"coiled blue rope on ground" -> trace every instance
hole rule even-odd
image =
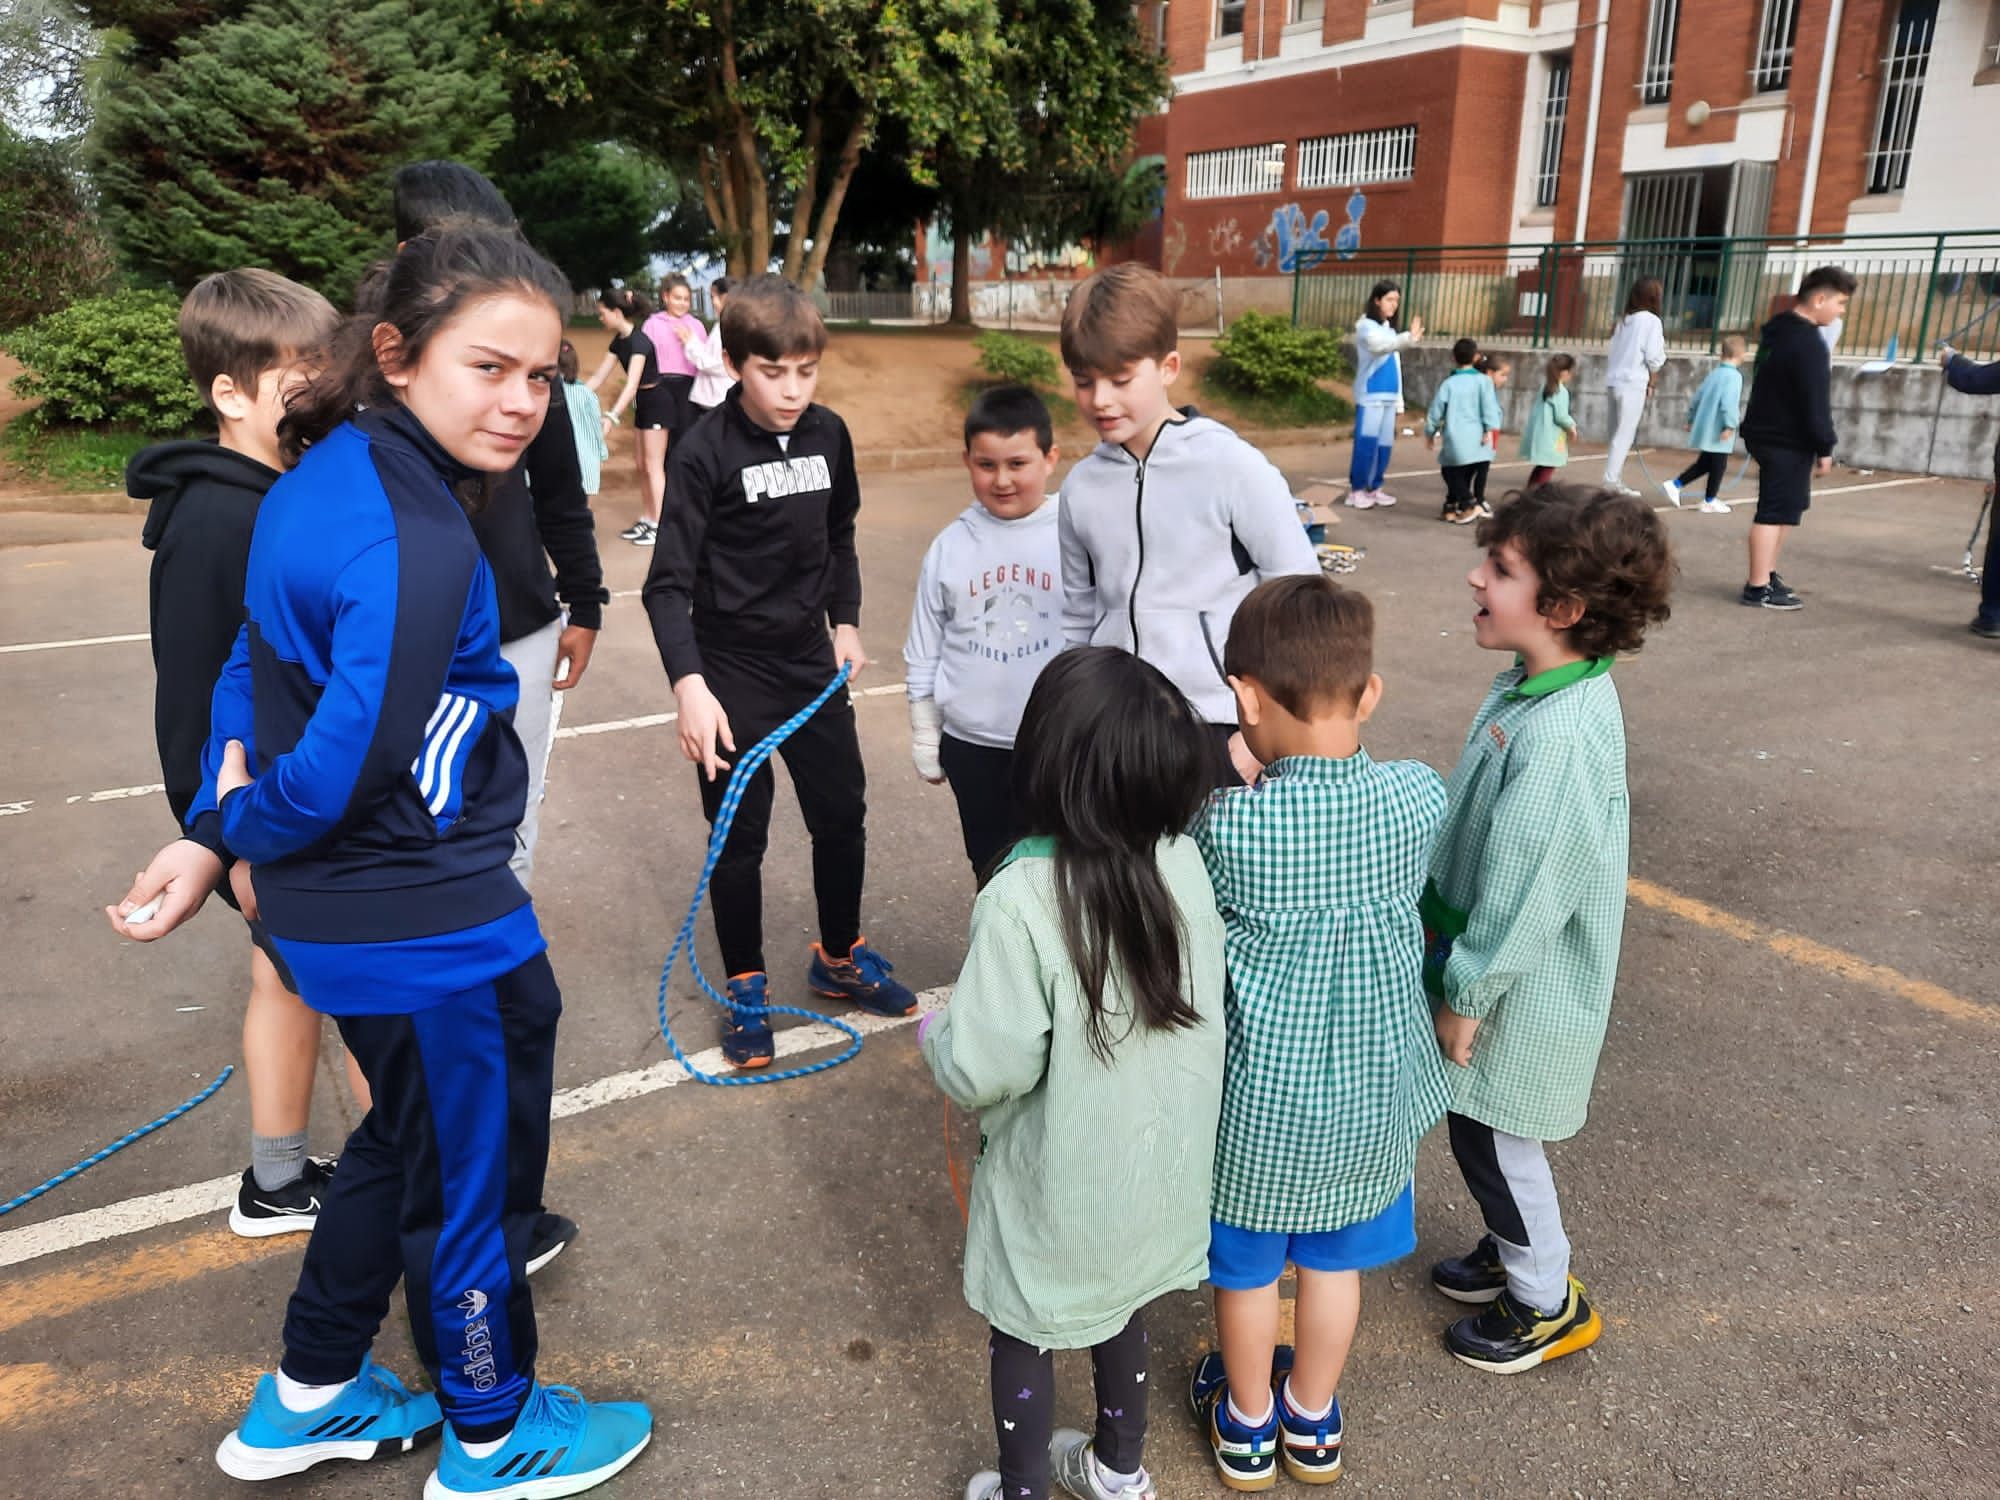
[[[738,759],[714,821],[705,860],[690,906],[662,968],[657,998],[658,1029],[674,1058],[698,1082],[715,1086],[745,1086],[775,1083],[823,1072],[853,1059],[863,1047],[862,1032],[844,1020],[808,1009],[778,1005],[762,1007],[740,1005],[718,992],[706,977],[694,953],[695,925],[740,803],[749,786],[777,749],[848,683],[852,668],[844,664],[829,684],[814,699]],[[711,1074],[695,1066],[674,1037],[667,1015],[668,989],[678,960],[683,953],[702,993],[733,1016],[760,1020],[776,1014],[794,1016],[835,1027],[849,1035],[852,1043],[836,1056],[786,1070]]]
[[[0,1216],[22,1207],[194,1109],[218,1091],[234,1072],[234,1065],[226,1065],[216,1077],[198,1092],[167,1113],[127,1134],[90,1156],[28,1191],[0,1204]]]

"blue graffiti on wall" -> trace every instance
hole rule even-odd
[[[1351,260],[1361,247],[1361,235],[1360,222],[1366,210],[1367,202],[1365,194],[1357,190],[1348,198],[1346,206],[1348,221],[1336,233],[1333,249],[1340,260]]]
[[[1269,228],[1274,240],[1277,269],[1284,274],[1312,270],[1327,257],[1330,247],[1326,237],[1329,215],[1325,209],[1316,211],[1309,220],[1298,204],[1292,202],[1275,210]]]

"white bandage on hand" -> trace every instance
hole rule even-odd
[[[934,698],[911,699],[909,704],[912,744],[912,761],[919,775],[928,783],[939,784],[945,780],[940,757],[942,714]]]

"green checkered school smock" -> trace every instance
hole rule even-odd
[[[1450,807],[1432,858],[1424,909],[1426,926],[1455,939],[1441,973],[1433,967],[1425,977],[1457,1014],[1480,1020],[1469,1069],[1447,1064],[1453,1087],[1452,1110],[1508,1133],[1543,1141],[1564,1140],[1582,1127],[1606,1027],[1622,937],[1629,843],[1629,808],[1622,713],[1606,657],[1527,677],[1519,664],[1498,675],[1476,718],[1449,784]]]
[[[1421,982],[1423,938],[1417,907],[1430,847],[1446,806],[1442,780],[1430,767],[1414,761],[1375,762],[1363,750],[1348,758],[1289,757],[1271,763],[1258,786],[1214,794],[1192,831],[1206,858],[1226,932],[1228,1049],[1212,1202],[1215,1219],[1246,1230],[1313,1234],[1363,1222],[1384,1211],[1412,1179],[1418,1141],[1445,1111],[1448,1090]]]

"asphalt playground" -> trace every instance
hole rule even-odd
[[[1419,1256],[1366,1279],[1360,1336],[1341,1389],[1349,1428],[1344,1494],[1390,1496],[2000,1496],[1995,1092],[2000,1006],[1993,982],[1999,649],[1966,633],[1976,591],[1956,572],[1979,497],[1974,484],[1841,470],[1825,480],[1780,566],[1808,606],[1792,616],[1738,607],[1748,513],[1667,515],[1683,568],[1671,623],[1617,674],[1630,736],[1633,873],[1621,982],[1589,1126],[1552,1153],[1581,1275],[1608,1324],[1595,1348],[1528,1375],[1499,1379],[1455,1364],[1438,1337],[1454,1308],[1427,1288],[1425,1265],[1479,1233],[1438,1131],[1418,1169]],[[702,1088],[670,1067],[653,1018],[660,966],[699,869],[706,827],[665,718],[673,707],[637,596],[648,555],[615,539],[635,505],[622,451],[598,520],[613,600],[589,675],[567,696],[534,889],[566,1001],[548,1202],[583,1225],[580,1240],[536,1282],[545,1378],[653,1404],[656,1443],[606,1496],[954,1497],[991,1455],[983,1328],[958,1295],[960,1228],[949,1163],[967,1170],[977,1129],[940,1105],[906,1023],[875,1028],[853,1063],[771,1088]],[[248,945],[223,906],[151,948],[119,942],[99,913],[171,831],[155,757],[139,517],[0,514],[0,1202],[182,1101],[237,1056]],[[0,1496],[231,1496],[210,1455],[273,1359],[300,1241],[234,1239],[220,1210],[246,1160],[247,1094],[239,1075],[198,1110],[0,1221]],[[948,795],[910,770],[899,651],[923,547],[967,498],[961,475],[864,474],[862,738],[871,780],[868,937],[933,1004],[953,981],[973,892]],[[1401,445],[1395,510],[1343,513],[1335,537],[1366,552],[1350,581],[1376,601],[1386,695],[1369,748],[1449,768],[1497,661],[1474,648],[1465,585],[1472,538],[1434,520],[1443,489],[1419,443]],[[1207,1330],[1206,1298],[1188,1293],[1155,1307],[1149,1468],[1172,1500],[1221,1492],[1179,1394]],[[766,871],[775,999],[801,1002],[811,908],[803,828],[782,792]],[[274,1497],[415,1498],[430,1467],[422,1453],[266,1485]],[[314,1149],[332,1153],[352,1116],[329,1048],[315,1109]],[[691,1051],[713,1045],[714,1022],[683,972],[669,988],[669,1018]],[[1344,442],[1272,450],[1294,483],[1345,473]],[[1088,1426],[1088,1361],[1063,1359],[1059,1419]],[[398,1318],[376,1352],[406,1377],[420,1373]]]

